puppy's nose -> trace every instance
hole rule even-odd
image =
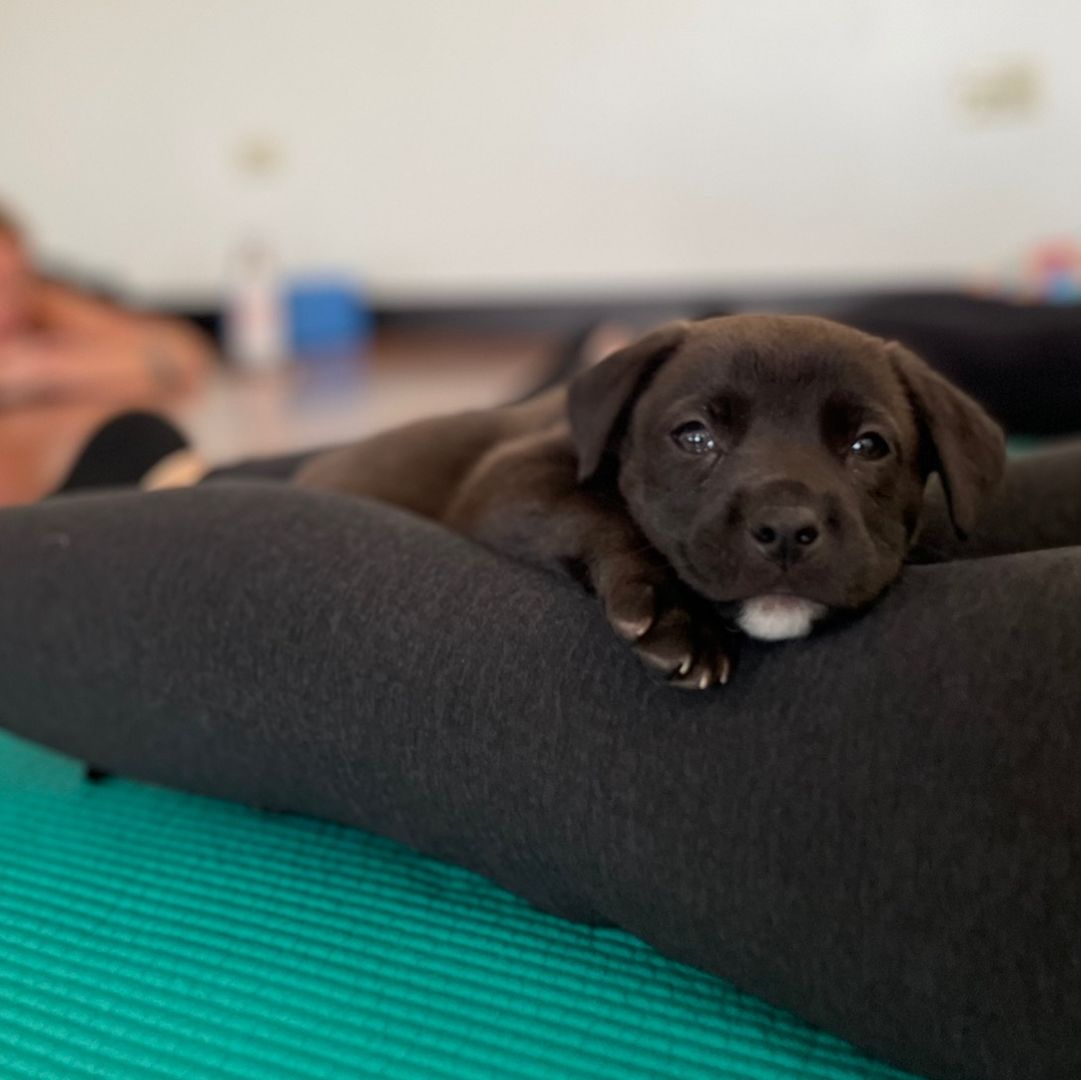
[[[821,524],[815,511],[809,507],[799,506],[764,508],[748,523],[748,530],[752,543],[763,556],[787,566],[808,554],[819,544],[821,536]]]

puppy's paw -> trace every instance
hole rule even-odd
[[[732,635],[724,630],[713,610],[675,577],[669,568],[636,554],[616,559],[611,559],[595,567],[594,587],[604,605],[606,617],[618,636],[629,643],[646,667],[674,686],[687,689],[702,689],[727,682],[731,671],[729,644]]]
[[[671,601],[657,617],[648,632],[634,643],[633,648],[645,666],[665,678],[670,685],[683,689],[703,689],[727,683],[732,671],[732,660],[729,646],[731,635],[726,632],[712,613],[703,612],[698,604],[684,605]]]

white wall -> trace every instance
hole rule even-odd
[[[228,247],[252,222],[269,221],[289,266],[345,266],[364,273],[381,294],[398,297],[565,291],[627,283],[646,287],[776,280],[943,277],[994,264],[1040,236],[1081,226],[1081,62],[1081,6],[1074,0],[185,0],[1,0],[0,22],[0,194],[22,209],[48,255],[107,272],[148,295],[208,293],[219,281]],[[1042,107],[1025,122],[973,125],[956,106],[956,80],[970,67],[1015,56],[1039,65]],[[265,133],[284,149],[281,172],[259,183],[237,167],[237,144]]]

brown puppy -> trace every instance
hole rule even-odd
[[[419,422],[312,459],[298,474],[298,483],[385,500],[441,522],[503,552],[537,563],[562,566],[579,576],[600,597],[610,623],[648,665],[679,687],[703,688],[728,679],[731,625],[761,640],[801,637],[830,613],[856,611],[873,601],[897,577],[917,529],[925,484],[932,471],[941,475],[957,532],[968,533],[1003,471],[1003,434],[978,405],[901,347],[819,318],[746,315],[670,325],[652,333],[553,392],[520,405]]]

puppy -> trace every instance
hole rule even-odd
[[[313,459],[297,474],[299,484],[381,499],[435,520],[513,557],[570,571],[598,596],[610,624],[647,666],[681,688],[705,688],[729,679],[732,628],[769,642],[801,637],[831,614],[858,611],[874,601],[898,575],[917,531],[927,478],[940,474],[954,527],[961,536],[970,531],[1005,467],[1003,434],[978,405],[904,348],[820,318],[742,315],[665,326],[574,378],[569,385],[519,405],[418,422]]]

